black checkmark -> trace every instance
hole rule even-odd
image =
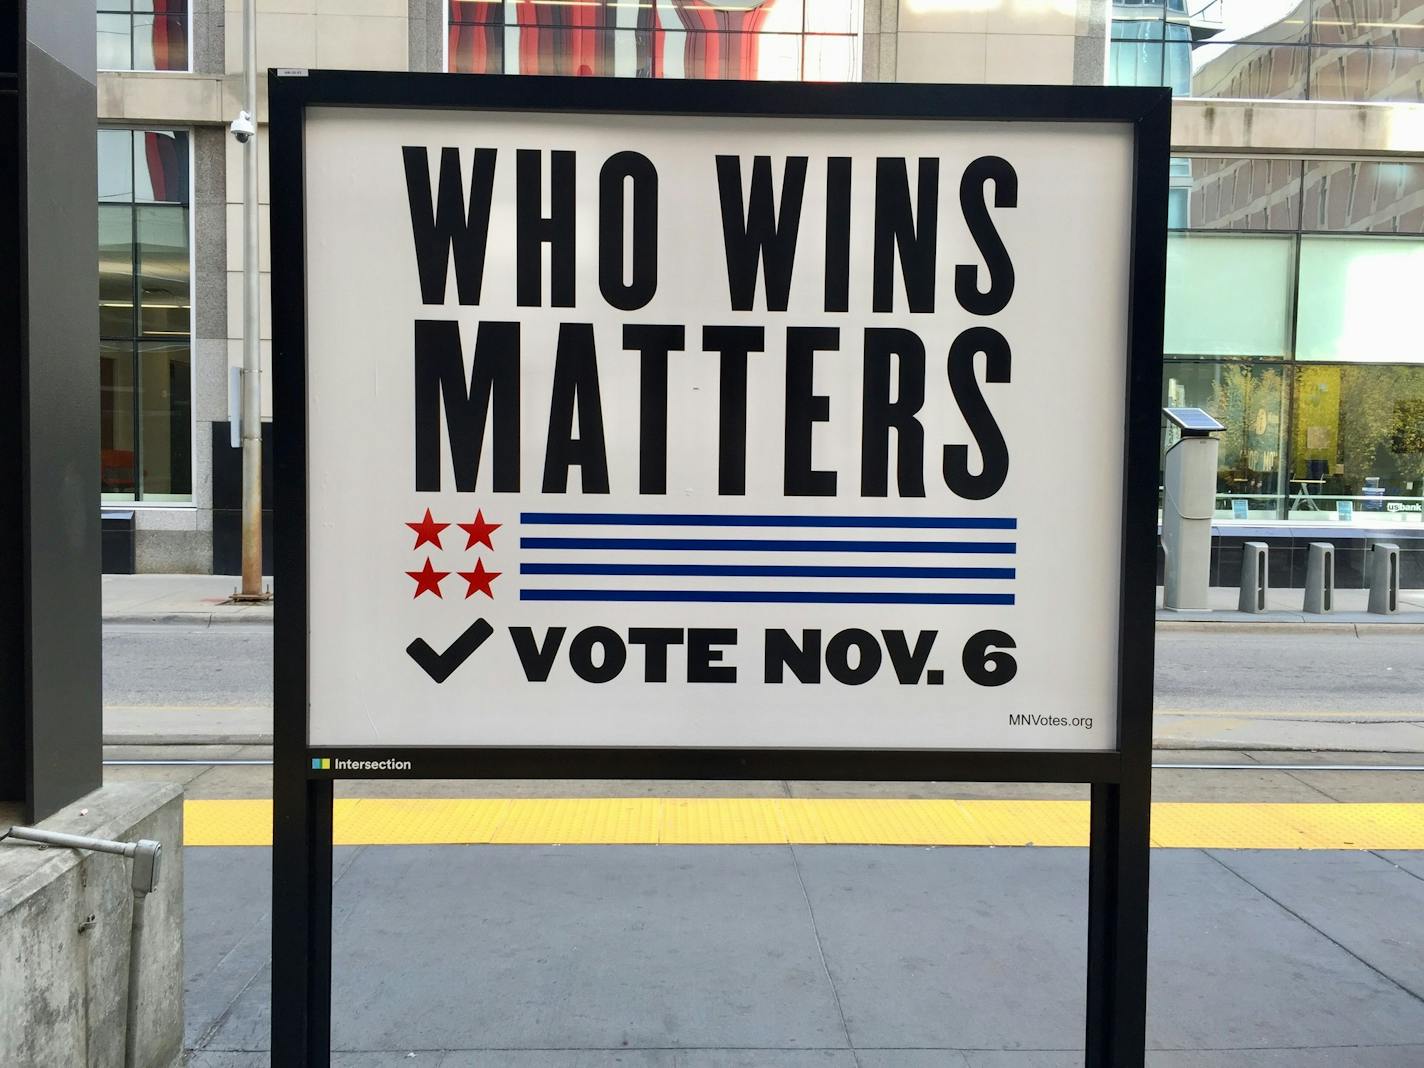
[[[413,660],[438,684],[443,682],[470,657],[473,652],[493,634],[493,627],[481,617],[471,625],[442,653],[438,653],[422,638],[415,639],[406,650]]]

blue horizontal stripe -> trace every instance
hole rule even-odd
[[[520,599],[526,601],[637,602],[788,603],[821,604],[915,604],[938,605],[1014,605],[1014,594],[928,593],[828,591],[750,591],[535,589],[520,589]]]
[[[697,576],[738,577],[810,577],[833,578],[936,579],[1014,579],[1016,569],[999,567],[934,567],[799,565],[703,564],[633,564],[521,562],[519,571],[525,575]]]
[[[520,514],[520,522],[527,525],[558,525],[699,526],[916,529],[1017,529],[1017,519],[1001,517],[920,517],[862,516],[675,514],[529,512]]]
[[[520,539],[521,549],[679,550],[714,551],[820,552],[862,552],[1010,554],[1015,553],[1015,542],[866,541],[844,540],[823,541],[811,540],[753,539],[631,538],[529,537]]]

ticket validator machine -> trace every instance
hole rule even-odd
[[[1164,579],[1164,607],[1173,610],[1208,610],[1208,600],[1211,533],[1216,494],[1218,439],[1212,435],[1225,427],[1201,408],[1164,408],[1166,419],[1181,431],[1181,438],[1165,454],[1162,538],[1165,556]]]

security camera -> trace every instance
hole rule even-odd
[[[230,132],[239,143],[245,144],[256,134],[256,126],[251,115],[246,111],[240,111],[238,116],[230,125]]]

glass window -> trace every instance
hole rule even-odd
[[[1108,84],[1123,86],[1158,86],[1164,84],[1163,55],[1163,41],[1157,40],[1115,37],[1111,42],[1108,69]]]
[[[1313,40],[1318,45],[1354,45],[1424,47],[1424,7],[1407,0],[1375,0],[1365,3],[1360,0],[1310,0],[1309,6],[1313,9]]]
[[[141,420],[141,497],[145,500],[185,501],[191,498],[191,375],[189,346],[186,341],[181,344],[143,342],[138,345],[139,387],[139,405]]]
[[[137,427],[133,348],[129,342],[100,341],[100,388],[101,490],[106,499],[131,500],[135,498],[137,485]]]
[[[1236,42],[1219,42],[1211,40],[1193,50],[1190,94],[1195,97],[1249,99],[1301,99],[1306,97],[1311,51],[1304,45],[1252,41]]]
[[[96,0],[97,41],[97,67],[101,70],[167,71],[188,71],[189,0]]]
[[[1325,48],[1317,46],[1312,51],[1310,97],[1321,100],[1358,101],[1418,102],[1424,99],[1424,50],[1383,47],[1347,47]]]
[[[1335,366],[1296,367],[1295,377],[1289,519],[1319,520],[1327,516],[1375,522],[1382,520],[1420,522],[1424,483],[1424,367]]]
[[[847,80],[859,78],[859,32],[863,17],[861,0],[646,0],[638,4],[614,0],[585,0],[579,3],[550,3],[537,0],[449,0],[447,67],[455,72],[724,79]]]
[[[188,501],[192,493],[191,328],[191,270],[189,228],[189,138],[186,132],[106,129],[98,131],[99,299],[101,382],[101,476],[103,493],[110,499]],[[160,0],[135,0],[156,5]]]
[[[1416,234],[1424,233],[1424,164],[1413,163],[1339,160],[1313,160],[1305,164],[1303,229],[1323,231],[1361,231]]]
[[[189,224],[187,208],[175,205],[143,205],[136,209],[135,217],[139,259],[137,280],[140,315],[140,334],[186,337],[190,334]]]
[[[1283,462],[1286,364],[1251,362],[1168,361],[1164,369],[1163,406],[1201,407],[1226,427],[1219,437],[1216,514],[1221,518],[1277,519],[1284,490],[1280,475]],[[1164,432],[1164,452],[1180,435],[1174,432]]]
[[[1419,329],[1418,305],[1424,290],[1424,239],[1305,236],[1301,246],[1296,351],[1296,359],[1362,362],[1424,362],[1424,332]]]
[[[1295,238],[1285,236],[1176,233],[1169,236],[1164,350],[1169,355],[1228,355],[1281,357],[1289,355],[1290,298]]]
[[[1185,183],[1190,195],[1184,226],[1195,229],[1268,230],[1295,231],[1299,225],[1302,165],[1299,161],[1282,159],[1195,157],[1180,161],[1186,165]],[[1174,185],[1183,180],[1174,173]]]

